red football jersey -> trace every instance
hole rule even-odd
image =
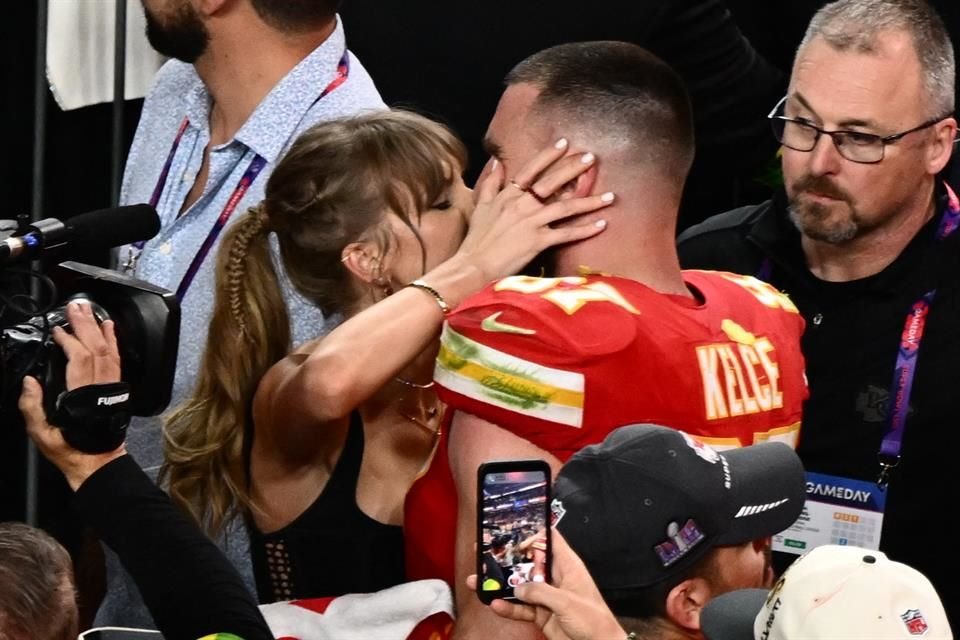
[[[804,322],[789,298],[753,277],[716,272],[684,271],[684,280],[698,298],[661,294],[636,281],[603,275],[559,278],[510,277],[497,282],[461,304],[444,327],[435,375],[440,397],[452,409],[476,415],[519,435],[564,461],[581,448],[599,442],[616,427],[636,423],[656,423],[680,429],[721,450],[774,439],[796,446],[807,389],[800,343]],[[452,578],[452,532],[436,525],[453,521],[440,511],[456,507],[447,503],[452,489],[441,486],[451,481],[446,455],[437,455],[429,472],[414,487],[407,501],[408,563],[415,577]],[[445,546],[451,563],[438,569],[441,575],[426,575],[418,551],[424,544]],[[419,540],[416,522],[427,515],[417,509],[431,509],[429,541]],[[444,556],[432,549],[433,566]]]

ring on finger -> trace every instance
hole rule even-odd
[[[510,184],[514,187],[526,194],[529,195],[542,204],[545,201],[543,197],[536,193],[532,186],[524,187],[520,184],[511,179]]]

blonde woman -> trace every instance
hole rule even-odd
[[[590,154],[568,154],[564,140],[550,145],[510,180],[492,163],[474,196],[459,177],[466,161],[463,146],[448,129],[420,116],[394,110],[320,124],[302,135],[271,175],[263,201],[229,228],[218,258],[217,297],[200,379],[192,397],[170,415],[167,425],[167,462],[163,472],[173,498],[215,535],[237,514],[248,518],[254,573],[261,602],[379,590],[404,580],[401,525],[404,496],[433,450],[442,412],[430,381],[444,312],[492,280],[516,272],[544,248],[601,233],[604,225],[578,223],[575,216],[607,206],[613,197],[567,198],[562,188],[595,162]],[[338,313],[345,321],[328,335],[291,349],[287,314],[271,252],[271,235],[277,239],[284,276],[328,318]]]

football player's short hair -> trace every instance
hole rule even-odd
[[[611,41],[596,41],[563,44],[540,51],[521,62],[506,76],[506,85],[531,84],[540,90],[535,107],[566,124],[586,127],[592,139],[601,142],[605,139],[628,150],[638,162],[652,165],[666,175],[683,180],[689,171],[694,155],[694,135],[691,103],[683,81],[671,67],[650,52],[634,44]]]

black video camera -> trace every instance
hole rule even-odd
[[[100,420],[61,428],[67,441],[76,448],[89,453],[112,450],[122,442],[130,415],[147,416],[159,414],[166,408],[171,398],[179,338],[180,306],[174,294],[151,284],[114,271],[76,262],[63,262],[44,274],[27,269],[0,266],[0,415],[15,411],[24,375],[35,376],[44,387],[44,402],[48,417],[56,416],[59,400],[65,396],[66,356],[52,338],[52,327],[59,326],[70,332],[65,306],[72,301],[89,302],[98,321],[113,320],[121,359],[122,379],[129,388],[129,397],[118,395],[92,398],[92,407],[100,407]],[[22,246],[28,250],[30,237],[24,234],[22,243],[15,239],[6,241],[12,255]],[[98,219],[89,215],[91,228],[104,226],[103,214]],[[142,232],[142,226],[123,232],[130,235]],[[117,238],[110,238],[108,246],[115,246]],[[96,429],[89,428],[98,424],[107,426]]]

